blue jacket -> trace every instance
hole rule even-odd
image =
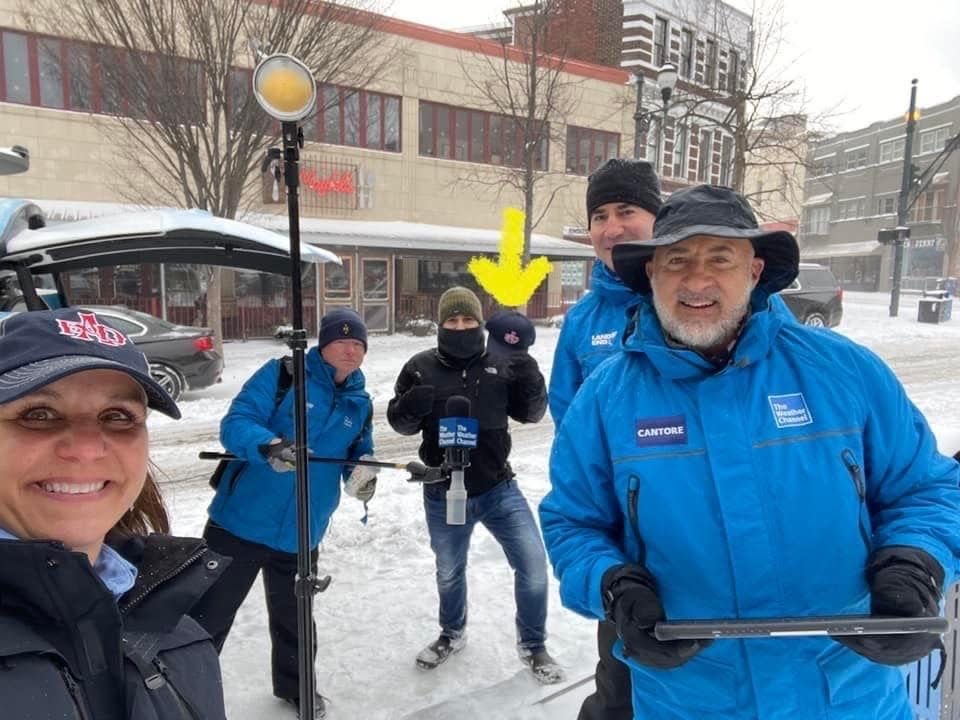
[[[548,391],[549,407],[555,425],[559,427],[565,414],[577,391],[592,371],[621,347],[621,335],[627,320],[627,309],[639,301],[639,296],[621,282],[619,278],[598,259],[594,261],[591,277],[591,290],[567,312],[555,350]]]
[[[554,423],[558,428],[577,391],[592,371],[622,347],[622,334],[631,310],[640,300],[640,296],[623,284],[621,280],[599,260],[595,260],[591,277],[591,290],[567,312],[555,350],[549,386],[549,406]],[[797,322],[778,293],[768,299],[772,307],[783,309],[789,322]]]
[[[637,309],[637,325],[620,352],[590,375],[568,411],[578,422],[563,425],[555,439],[550,462],[552,489],[540,506],[541,525],[564,605],[582,614],[602,619],[601,577],[618,563],[645,563],[658,582],[666,616],[671,619],[809,616],[869,612],[869,591],[863,574],[867,556],[876,547],[902,545],[923,548],[943,565],[948,583],[956,575],[960,541],[960,465],[938,453],[930,428],[889,368],[870,351],[831,331],[806,328],[789,319],[782,302],[765,311],[758,299],[729,364],[719,371],[695,352],[667,346],[648,297]],[[827,720],[911,717],[900,669],[874,664],[828,638],[718,640],[677,670],[660,671],[626,660],[632,671],[634,709],[638,717],[735,719],[816,718]]]
[[[231,463],[221,481],[209,510],[210,519],[238,537],[284,552],[296,553],[296,472],[274,472],[258,448],[276,437],[295,438],[293,388],[275,406],[280,360],[270,360],[246,382],[221,423],[221,442],[225,448],[244,460]],[[308,448],[313,455],[354,460],[373,451],[371,420],[372,407],[362,371],[356,370],[338,387],[334,381],[334,369],[325,362],[315,347],[306,354]],[[309,466],[311,509],[310,547],[318,545],[339,502],[343,466],[311,462]]]

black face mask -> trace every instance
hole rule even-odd
[[[441,327],[438,331],[438,349],[445,355],[462,360],[469,359],[482,353],[484,349],[484,335],[482,327],[463,330],[454,330]]]

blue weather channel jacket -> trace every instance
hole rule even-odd
[[[556,346],[548,391],[549,407],[555,426],[559,426],[577,391],[592,371],[621,347],[621,337],[627,321],[627,309],[639,302],[639,296],[628,287],[598,259],[594,261],[591,277],[591,290],[567,312]]]
[[[274,472],[258,448],[275,437],[294,438],[294,394],[292,389],[275,405],[281,361],[272,359],[250,377],[232,403],[221,423],[221,442],[225,448],[244,460],[230,463],[220,482],[209,510],[210,519],[238,537],[284,552],[295,553],[297,549],[296,524],[296,472]],[[312,454],[327,457],[354,459],[372,453],[371,400],[365,389],[365,377],[359,369],[350,374],[342,385],[335,385],[333,368],[325,362],[315,346],[306,353],[308,447]],[[318,545],[339,502],[343,466],[311,462],[309,466],[311,509],[310,547]]]
[[[831,331],[803,327],[788,318],[782,302],[751,314],[729,364],[718,371],[696,352],[667,346],[648,297],[638,308],[637,329],[625,339],[624,350],[589,376],[568,412],[578,421],[561,426],[549,461],[552,489],[540,504],[541,525],[564,605],[586,616],[604,618],[600,580],[607,569],[621,563],[645,563],[657,581],[667,619],[779,617],[869,613],[869,591],[864,576],[865,560],[875,547],[899,545],[923,548],[943,566],[948,584],[956,576],[960,549],[960,465],[938,453],[934,435],[889,368],[870,351]],[[643,718],[746,720],[912,718],[900,669],[872,663],[827,637],[717,640],[678,669],[656,670],[625,659],[631,670],[635,714]]]

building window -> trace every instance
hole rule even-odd
[[[847,199],[838,201],[838,207],[837,220],[861,218],[865,215],[865,197]]]
[[[389,282],[388,261],[384,259],[370,259],[364,258],[362,262],[363,286],[363,301],[384,301],[388,299]]]
[[[682,121],[678,121],[674,128],[673,159],[672,177],[685,180],[687,175],[687,147],[688,131],[686,125]]]
[[[728,136],[724,136],[722,140],[721,151],[720,178],[720,184],[727,186],[731,185],[733,167],[732,169],[733,142],[732,138]]]
[[[331,299],[350,300],[352,296],[351,271],[351,257],[341,257],[342,265],[337,265],[333,263],[324,263],[324,299]]]
[[[919,154],[937,152],[943,149],[949,136],[950,127],[941,127],[936,129],[923,132],[920,135],[920,147]]]
[[[715,40],[706,39],[706,53],[704,71],[704,85],[711,88],[714,86],[717,68],[717,45]]]
[[[736,93],[739,89],[739,69],[740,61],[738,52],[732,49],[728,52],[727,75],[727,88],[729,93]]]
[[[5,85],[3,99],[8,101],[20,103],[31,103],[31,89],[27,37],[23,34],[4,31],[2,34],[4,75]]]
[[[943,190],[925,192],[918,197],[911,211],[910,218],[910,222],[938,222],[942,220],[943,200],[944,194]]]
[[[659,68],[668,62],[669,40],[669,25],[667,19],[660,17],[656,17],[654,31],[654,65]]]
[[[650,163],[655,163],[658,153],[661,122],[660,118],[650,118],[649,125],[646,134],[644,148],[644,156]],[[659,168],[655,168],[655,170],[659,173]]]
[[[879,146],[879,162],[884,163],[902,159],[904,154],[905,138],[897,139],[881,142]]]
[[[681,77],[688,79],[692,78],[693,74],[693,32],[688,29],[681,29],[681,52],[679,73]]]
[[[895,214],[897,211],[897,200],[896,196],[887,196],[878,198],[877,211],[877,215],[886,215]]]
[[[512,167],[521,167],[524,160],[522,126],[511,117],[453,107],[425,101],[419,101],[419,155],[426,156]],[[549,128],[538,143],[534,155],[534,166],[536,170],[548,170],[548,142]]]
[[[830,211],[830,207],[828,205],[809,208],[806,212],[807,218],[805,230],[808,235],[825,235],[829,234]]]
[[[566,170],[567,174],[588,175],[599,167],[607,160],[619,156],[620,134],[572,126],[568,126],[566,140]]]
[[[2,69],[0,73],[0,100],[43,107],[149,119],[159,116],[169,120],[171,103],[175,103],[176,122],[202,123],[205,119],[205,90],[199,64],[184,58],[145,53],[134,56],[126,50],[76,41],[4,30],[0,34]],[[177,97],[164,97],[145,85],[150,81],[172,88]],[[144,75],[130,71],[133,62],[145,67]]]
[[[816,177],[833,174],[835,170],[835,155],[831,153],[831,155],[815,158],[812,163],[811,170],[811,177]]]
[[[845,161],[845,170],[851,170],[865,167],[868,163],[868,147],[864,146],[846,151],[844,155]]]
[[[318,88],[318,112],[303,124],[305,140],[330,144],[398,152],[400,148],[400,98],[366,90],[330,85],[323,85]]]
[[[709,130],[703,130],[700,134],[700,138],[698,154],[697,181],[701,183],[709,183],[712,172],[712,141],[713,133]]]

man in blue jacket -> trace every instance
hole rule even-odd
[[[223,474],[209,510],[209,520],[204,535],[210,547],[233,559],[230,566],[190,613],[212,636],[219,651],[223,647],[236,613],[262,569],[272,648],[273,694],[296,707],[299,699],[297,609],[294,585],[297,569],[297,526],[293,396],[283,379],[285,358],[268,361],[244,385],[221,422],[221,443],[241,460],[231,462]],[[307,352],[305,365],[308,418],[308,448],[312,454],[345,459],[345,465],[310,463],[310,540],[315,564],[317,547],[340,500],[341,478],[356,497],[367,503],[374,494],[376,478],[366,467],[357,466],[348,480],[349,462],[372,453],[372,407],[360,366],[367,352],[367,329],[356,311],[340,308],[322,317],[317,346]],[[317,696],[315,718],[325,717],[324,699]]]
[[[745,198],[727,188],[700,186],[676,192],[660,208],[651,242],[620,245],[614,252],[615,271],[641,296],[620,352],[590,375],[568,411],[578,421],[562,425],[551,452],[551,490],[540,506],[541,525],[564,605],[584,615],[614,621],[620,637],[614,652],[630,666],[635,717],[734,720],[789,718],[909,720],[911,714],[899,666],[927,655],[941,640],[929,634],[660,642],[651,629],[661,619],[788,617],[868,613],[898,616],[936,616],[944,584],[956,577],[960,550],[960,465],[939,453],[931,430],[889,368],[870,351],[831,331],[804,327],[785,317],[783,306],[768,301],[797,275],[799,252],[792,234],[761,231]]]
[[[579,388],[590,373],[620,347],[628,307],[640,300],[635,293],[623,283],[613,270],[612,251],[615,245],[623,242],[648,240],[652,233],[654,219],[661,202],[659,180],[648,162],[614,158],[608,161],[589,176],[586,197],[587,220],[592,244],[597,257],[593,264],[590,291],[568,311],[555,349],[549,387],[549,407],[557,429]],[[633,716],[631,704],[630,677],[628,669],[610,653],[617,634],[614,624],[602,621],[598,625],[597,641],[599,658],[595,673],[596,691],[584,700],[577,720],[631,720]]]

